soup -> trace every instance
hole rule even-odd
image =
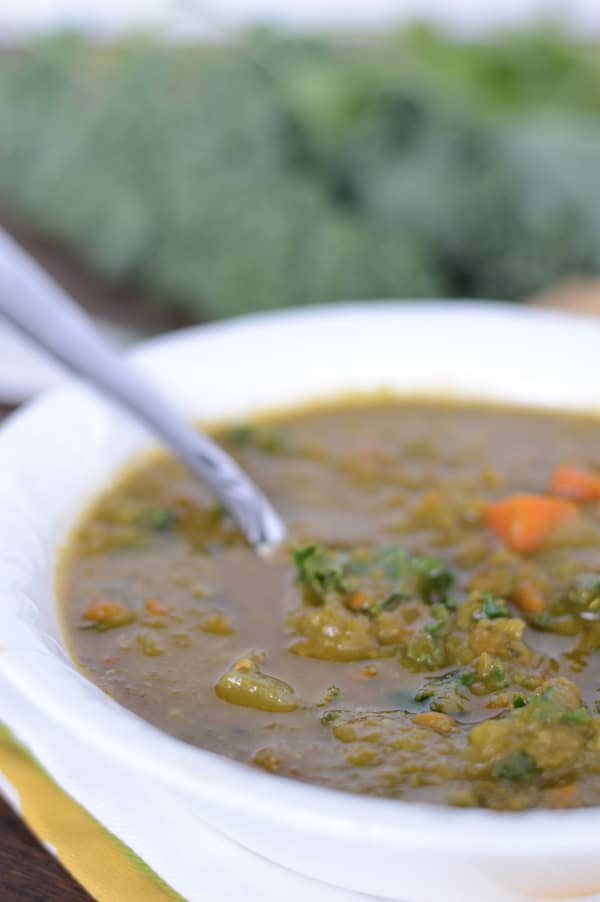
[[[59,572],[64,624],[72,654],[85,674],[118,702],[177,738],[282,776],[347,791],[406,800],[506,809],[578,807],[600,802],[600,420],[568,413],[448,401],[375,398],[328,404],[219,429],[215,435],[268,494],[288,525],[288,540],[269,560],[257,556],[200,482],[169,456],[153,455],[126,473],[87,513],[73,533]]]

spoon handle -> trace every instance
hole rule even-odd
[[[268,500],[231,457],[209,438],[191,427],[159,393],[124,362],[98,332],[85,312],[0,228],[0,312],[30,338],[71,370],[120,403],[151,428],[190,469],[204,480],[211,491],[233,517],[252,545],[268,548],[280,542],[285,534],[284,524]]]

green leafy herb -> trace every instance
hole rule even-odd
[[[488,619],[495,619],[511,616],[504,602],[499,599],[490,593],[482,593],[483,609],[483,614]]]
[[[430,684],[426,684],[417,690],[414,696],[414,700],[419,702],[425,701],[435,696],[436,689]]]
[[[560,722],[564,724],[577,725],[586,725],[590,723],[591,717],[587,709],[583,707],[573,710],[567,711],[560,717]]]
[[[328,551],[322,545],[312,544],[294,549],[293,554],[299,580],[311,595],[311,601],[318,603],[323,603],[329,594],[346,591],[344,579],[344,570],[348,562],[348,554],[344,552]]]
[[[253,431],[252,427],[244,423],[240,423],[229,428],[225,434],[225,439],[237,446],[243,446],[250,443]]]
[[[473,685],[477,681],[478,677],[477,673],[473,671],[468,671],[460,675],[460,681],[465,687],[469,687]]]
[[[420,586],[424,599],[430,603],[439,602],[443,604],[454,581],[453,575],[444,563],[433,557],[417,557],[412,560],[411,565],[420,578]]]
[[[516,709],[525,707],[527,703],[524,697],[520,694],[513,695],[512,704],[513,708]]]
[[[143,528],[158,532],[167,532],[173,529],[178,520],[178,514],[175,509],[168,507],[150,507],[145,510],[140,517],[140,524]]]
[[[568,604],[576,608],[595,610],[600,602],[600,582],[594,573],[591,583],[588,577],[579,578],[583,581],[588,583],[582,586],[580,581],[579,587],[574,588],[568,593],[567,600]]]
[[[534,613],[529,621],[530,625],[536,629],[545,632],[549,632],[561,635],[571,636],[576,634],[580,628],[580,622],[579,617],[571,613],[555,615],[552,615],[545,611]]]
[[[565,715],[575,715],[575,722],[581,716],[577,714],[581,707],[580,699],[577,693],[566,691],[563,685],[557,683],[533,694],[528,700],[527,709],[533,717],[544,723],[557,723],[562,722]]]
[[[504,669],[500,664],[494,663],[487,678],[488,682],[496,689],[504,688],[508,682]]]
[[[293,555],[299,581],[304,587],[308,595],[307,600],[319,604],[333,598],[343,601],[353,612],[375,617],[385,611],[393,609],[408,599],[421,597],[436,608],[434,615],[437,621],[429,626],[434,632],[442,628],[450,608],[445,604],[447,590],[453,582],[452,575],[443,563],[433,558],[411,558],[405,548],[396,545],[379,548],[360,547],[351,551],[330,549],[316,543],[294,548]],[[353,593],[360,593],[359,603],[354,607],[352,597]]]
[[[433,711],[440,712],[452,715],[467,710],[470,700],[470,693],[464,692],[464,685],[460,671],[454,670],[447,673],[427,679],[414,695],[414,700],[418,702],[430,701],[429,708]]]
[[[410,597],[407,594],[399,592],[394,592],[381,602],[370,606],[365,610],[369,616],[376,617],[384,611],[394,610],[397,607],[404,601]]]
[[[282,429],[272,426],[256,426],[240,423],[230,428],[225,434],[225,438],[231,443],[238,447],[252,447],[264,452],[274,454],[280,454],[287,450],[288,446],[287,436]]]
[[[438,637],[423,630],[419,630],[410,640],[406,646],[401,652],[404,663],[413,669],[424,670],[436,670],[444,666],[446,659],[445,649],[439,641]]]
[[[324,726],[329,726],[339,717],[339,713],[334,711],[328,711],[322,715],[320,719],[320,723]]]
[[[363,591],[368,601],[359,612],[375,616],[383,610],[394,608],[410,594],[404,588],[410,588],[408,557],[404,549],[397,547],[379,549],[359,548],[352,551],[329,549],[317,543],[295,548],[293,554],[299,581],[304,586],[313,602],[322,603],[333,596],[347,603],[354,592]]]
[[[457,610],[461,603],[459,599],[453,596],[449,596],[444,599],[444,604],[448,611],[452,612]]]
[[[541,631],[552,631],[552,619],[548,612],[542,611],[540,612],[536,612],[530,619],[530,625]]]
[[[437,604],[432,607],[432,612],[435,618],[432,622],[424,626],[424,630],[431,635],[434,635],[440,632],[446,624],[449,617],[449,613],[446,607],[442,604]]]
[[[317,707],[322,707],[326,705],[341,695],[341,690],[336,685],[331,685],[326,689],[321,698],[317,703]]]
[[[518,783],[527,783],[532,782],[539,778],[542,772],[534,757],[524,750],[518,750],[510,753],[498,761],[495,765],[493,771],[494,778],[498,780],[505,780]]]

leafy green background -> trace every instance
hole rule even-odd
[[[58,35],[22,52],[0,54],[0,204],[60,239],[111,280],[134,279],[158,302],[180,305],[200,317],[220,317],[252,310],[356,298],[459,296],[520,299],[566,276],[600,271],[600,49],[575,46],[558,31],[544,27],[494,37],[481,45],[457,45],[424,26],[393,33],[373,46],[351,47],[324,40],[291,39],[265,32],[249,33],[239,46],[228,48],[166,46],[140,37],[111,48],[91,48],[74,35]]]

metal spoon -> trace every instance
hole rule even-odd
[[[283,522],[263,493],[228,454],[205,435],[189,426],[173,407],[149,384],[127,365],[98,332],[85,313],[5,232],[0,229],[0,313],[68,368],[117,401],[153,430],[192,472],[204,480],[212,493],[232,516],[248,540],[257,550],[267,551],[283,541],[286,530]]]

